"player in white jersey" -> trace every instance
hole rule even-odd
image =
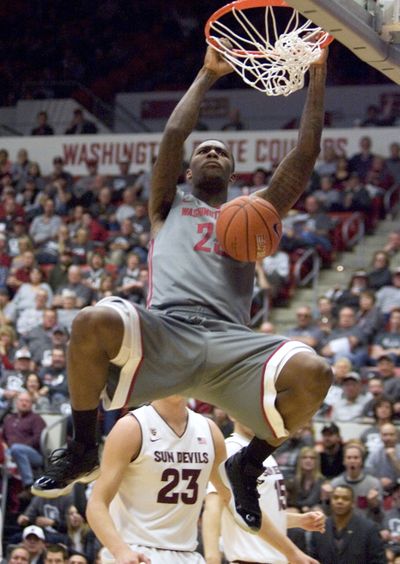
[[[202,521],[203,542],[205,555],[209,564],[221,564],[220,540],[222,536],[224,554],[229,562],[281,564],[287,564],[288,560],[284,555],[257,535],[250,534],[239,527],[223,503],[215,489],[210,485],[207,496]],[[301,513],[286,513],[286,494],[283,476],[273,456],[269,456],[264,462],[264,472],[258,477],[258,489],[260,496],[260,506],[263,513],[267,514],[272,521],[282,534],[286,534],[287,528],[299,527],[309,531],[325,532],[325,515],[321,512],[316,511]],[[232,455],[249,444],[254,434],[249,429],[235,422],[233,434],[225,440],[228,456]]]
[[[222,484],[218,475],[218,465],[227,457],[222,433],[213,421],[187,409],[185,399],[178,396],[172,396],[133,411],[118,421],[106,440],[100,476],[96,482],[89,500],[87,514],[90,525],[105,548],[102,552],[102,564],[136,564],[140,562],[155,564],[195,564],[204,563],[203,557],[195,551],[197,543],[198,521],[210,478],[223,498],[231,494]],[[297,564],[311,564],[316,561],[303,554],[266,516],[260,535],[282,549]]]
[[[261,526],[261,514],[257,499],[257,476],[264,471],[262,463],[289,435],[307,422],[319,408],[330,386],[332,374],[329,364],[309,347],[281,336],[260,334],[247,328],[254,278],[255,263],[238,262],[221,252],[215,234],[215,225],[221,205],[225,202],[234,167],[233,155],[229,148],[218,140],[207,140],[194,149],[187,174],[193,186],[192,194],[186,196],[177,191],[176,185],[181,169],[184,143],[196,124],[203,99],[215,81],[233,70],[213,48],[209,47],[202,67],[193,83],[174,110],[164,131],[153,173],[149,206],[152,234],[150,261],[151,286],[148,308],[135,307],[121,298],[106,298],[94,307],[84,308],[74,320],[68,352],[68,379],[74,427],[74,439],[65,450],[51,456],[45,474],[35,482],[31,492],[42,497],[53,497],[70,492],[74,483],[91,481],[98,471],[98,449],[96,443],[97,410],[100,398],[104,398],[107,408],[137,405],[174,394],[197,398],[220,407],[243,424],[249,426],[256,436],[244,450],[230,458],[221,468],[225,482],[233,493],[231,508],[240,524],[257,532]],[[324,113],[323,106],[327,52],[310,68],[308,92],[300,124],[298,143],[273,173],[268,189],[257,192],[257,196],[266,199],[283,218],[298,199],[306,186],[319,152]]]

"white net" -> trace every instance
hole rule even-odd
[[[245,83],[254,88],[271,96],[288,95],[304,86],[305,73],[313,62],[320,58],[322,47],[329,39],[329,34],[323,31],[309,20],[305,21],[297,11],[290,8],[275,8],[271,5],[259,9],[265,11],[261,28],[263,32],[259,31],[260,27],[259,22],[254,16],[258,9],[239,9],[234,7],[229,13],[210,24],[210,35],[207,39],[208,43],[219,51],[241,77]],[[282,24],[282,17],[278,18],[275,11],[280,12],[284,11],[289,14]],[[223,42],[224,38],[229,40],[231,47],[227,48]],[[253,17],[248,16],[246,12],[251,12]]]

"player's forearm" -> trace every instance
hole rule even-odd
[[[107,548],[116,559],[118,552],[124,550],[127,546],[117,531],[111,517],[106,503],[95,500],[91,498],[88,503],[86,515],[88,523],[101,544]]]
[[[284,555],[290,561],[294,560],[301,551],[298,548],[287,536],[279,531],[268,517],[263,512],[262,517],[262,524],[258,536]]]
[[[221,514],[222,508],[218,493],[209,493],[206,498],[205,507],[202,518],[202,535],[205,559],[208,564],[221,564],[221,555],[219,546]]]
[[[207,92],[219,77],[215,73],[203,67],[199,72],[192,84],[173,111],[167,123],[165,133],[167,134],[172,131],[175,135],[179,135],[183,142],[193,130],[198,120],[201,104]]]
[[[325,64],[311,66],[309,73],[309,83],[306,101],[301,118],[297,145],[303,156],[315,160],[320,152],[320,147],[321,137],[324,121],[324,103],[326,75],[327,69]]]

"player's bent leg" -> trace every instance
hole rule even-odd
[[[32,493],[42,497],[51,498],[67,494],[72,491],[73,485],[78,482],[88,483],[98,477],[99,467],[98,446],[96,442],[97,409],[102,391],[107,381],[110,360],[116,357],[121,346],[124,328],[120,315],[109,307],[96,307],[87,307],[79,313],[73,323],[68,351],[68,380],[74,427],[74,437],[67,447],[55,450],[50,456],[48,466],[43,476],[37,479],[32,487]]]
[[[321,405],[332,382],[332,370],[326,361],[312,352],[299,352],[290,358],[283,366],[278,375],[274,378],[275,382],[274,390],[275,406],[281,420],[283,431],[276,435],[272,432],[268,442],[255,437],[248,446],[229,458],[220,467],[221,478],[232,494],[230,509],[236,522],[243,528],[252,532],[257,532],[261,526],[261,512],[258,501],[257,480],[264,470],[263,461],[291,434],[308,422]]]

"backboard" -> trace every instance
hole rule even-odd
[[[334,37],[354,53],[358,58],[372,66],[387,76],[396,83],[400,85],[400,0],[286,0],[287,4],[300,12]]]

